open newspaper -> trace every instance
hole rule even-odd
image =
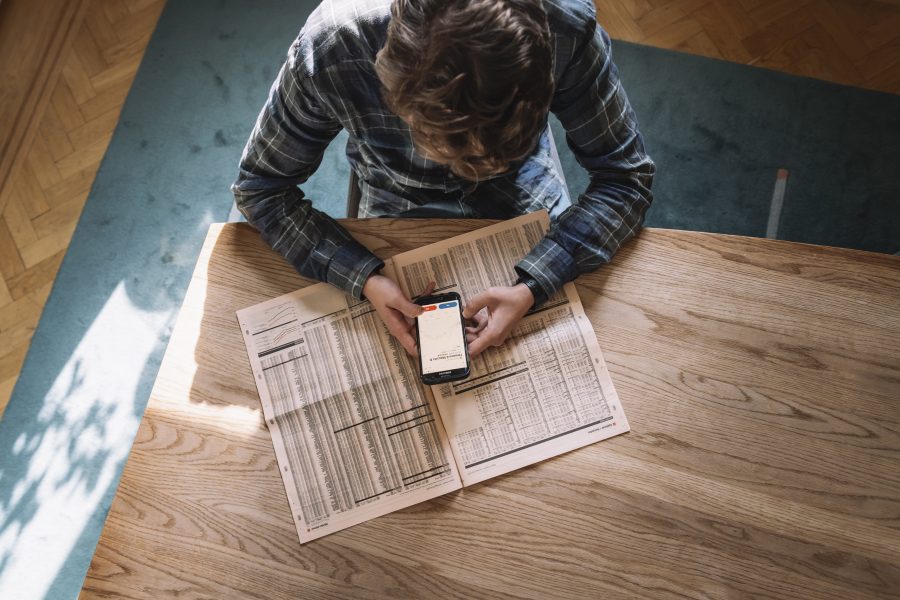
[[[238,318],[301,543],[630,430],[594,334],[573,284],[569,283],[544,305],[525,316],[502,347],[489,349],[472,360],[469,379],[431,387],[421,384],[416,363],[390,335],[368,302],[356,300],[327,284],[317,284],[239,311]],[[464,301],[492,285],[512,285],[516,277],[512,267],[542,238],[550,224],[546,211],[540,211],[398,255],[387,261],[383,273],[394,279],[409,296],[420,293],[430,281],[436,281],[438,291],[458,291]]]

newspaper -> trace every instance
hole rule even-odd
[[[471,376],[465,380],[431,387],[420,384],[416,363],[390,335],[368,302],[355,300],[327,284],[318,284],[237,312],[238,318],[301,543],[630,430],[594,334],[572,283],[523,318],[502,347],[489,349],[471,361]],[[386,262],[385,271],[410,297],[435,280],[437,291],[457,291],[464,301],[491,286],[512,284],[516,276],[512,268],[543,236],[550,224],[546,211],[540,211],[398,255]]]

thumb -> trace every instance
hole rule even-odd
[[[466,305],[463,312],[463,317],[466,319],[472,319],[482,308],[489,307],[493,300],[493,296],[489,291],[485,291],[478,294],[469,300]]]
[[[398,294],[394,300],[387,305],[399,311],[405,316],[412,319],[417,317],[422,313],[423,309],[422,307],[414,303],[402,296],[402,294]]]

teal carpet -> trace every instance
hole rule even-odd
[[[232,201],[229,189],[242,148],[287,49],[314,3],[283,0],[169,0],[141,67],[44,312],[14,394],[0,424],[0,599],[73,598],[78,594],[209,223],[228,219]],[[754,235],[765,233],[776,170],[784,167],[791,172],[779,232],[786,239],[896,253],[900,235],[900,98],[618,42],[614,53],[659,171],[648,225]],[[341,137],[329,148],[320,170],[304,189],[333,216],[343,216],[348,174]],[[576,194],[587,181],[564,146],[564,133],[554,124],[567,179]]]

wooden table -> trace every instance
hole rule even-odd
[[[245,224],[213,225],[206,241],[83,590],[82,597],[170,598],[574,598],[637,597],[900,598],[900,257],[774,241],[664,230],[647,230],[618,254],[613,264],[576,282],[632,427],[633,432],[300,546],[293,524],[234,311],[307,284]],[[345,221],[350,231],[382,257],[482,226],[485,221]]]

